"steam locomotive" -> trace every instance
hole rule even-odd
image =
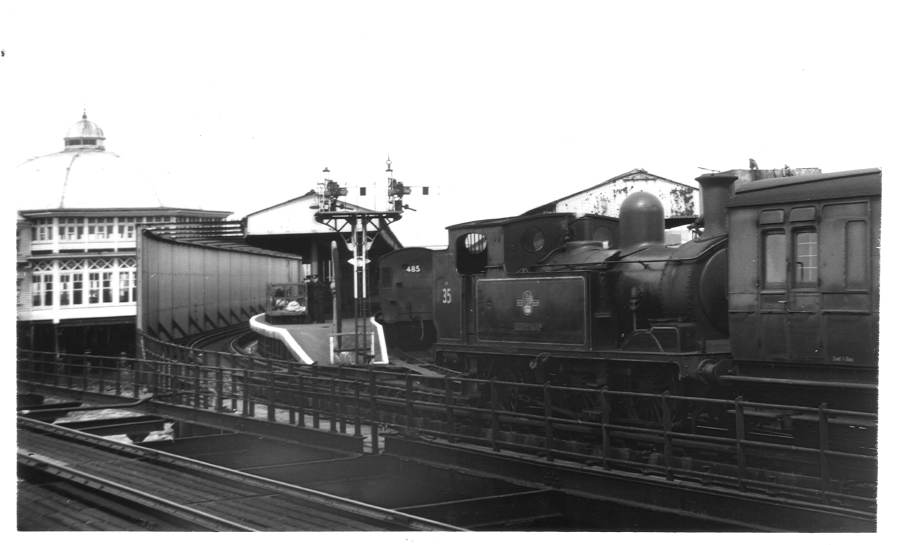
[[[448,227],[449,242],[447,250],[407,249],[384,256],[380,264],[380,292],[385,321],[428,342],[433,330],[435,362],[471,375],[505,380],[687,394],[710,391],[750,392],[760,400],[800,400],[873,410],[877,378],[881,170],[869,169],[834,173],[740,181],[734,171],[699,176],[703,213],[696,223],[693,241],[672,245],[664,244],[665,219],[661,202],[649,193],[636,192],[623,201],[618,218],[552,213],[468,222]]]

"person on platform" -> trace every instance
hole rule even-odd
[[[310,295],[312,306],[316,309],[314,317],[310,319],[316,323],[324,323],[327,316],[328,305],[330,296],[330,291],[328,285],[320,281],[318,275],[314,275],[310,287]]]

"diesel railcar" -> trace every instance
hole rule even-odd
[[[480,376],[510,380],[650,391],[694,392],[711,388],[748,390],[777,399],[808,393],[846,405],[839,397],[872,390],[877,381],[878,296],[881,170],[865,170],[740,182],[729,172],[698,177],[705,209],[693,241],[666,246],[661,202],[647,193],[633,193],[622,205],[619,219],[555,213],[469,222],[448,227],[448,250],[432,253],[433,287],[430,294],[436,331],[435,358],[443,365]]]

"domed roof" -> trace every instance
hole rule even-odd
[[[36,210],[66,208],[156,208],[162,205],[152,185],[140,172],[114,153],[105,150],[103,131],[94,123],[88,120],[86,114],[68,132],[65,138],[65,149],[60,152],[33,158],[20,165],[14,173],[18,199],[17,206],[18,210]]]
[[[69,130],[66,135],[66,139],[79,138],[92,138],[105,139],[102,129],[92,121],[88,120],[85,111],[83,114],[82,119],[75,123]]]

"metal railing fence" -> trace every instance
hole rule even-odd
[[[507,451],[613,469],[657,475],[669,480],[682,479],[792,497],[813,497],[830,504],[874,506],[877,459],[875,447],[875,414],[815,407],[753,403],[740,398],[722,399],[531,384],[457,377],[427,377],[370,366],[329,368],[145,341],[140,358],[64,354],[19,350],[17,380],[71,390],[137,398],[151,393],[155,399],[201,410],[228,411],[246,416],[359,436],[368,435],[376,452],[385,427],[412,437],[429,437],[457,444],[472,444],[498,452]]]

